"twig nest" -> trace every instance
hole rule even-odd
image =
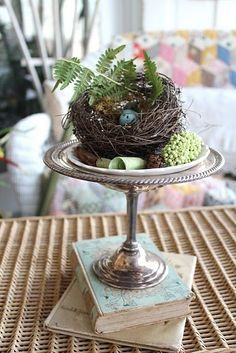
[[[185,115],[182,109],[182,103],[180,100],[180,90],[176,88],[172,80],[163,74],[159,74],[164,88],[160,97],[150,106],[149,101],[151,93],[150,88],[143,75],[139,75],[137,80],[138,92],[135,96],[131,94],[127,96],[125,100],[117,102],[112,101],[108,98],[104,99],[94,106],[89,105],[88,96],[86,92],[81,96],[71,105],[67,115],[68,119],[72,122],[74,129],[74,133],[85,149],[89,150],[99,157],[112,158],[116,156],[136,156],[143,157],[153,153],[156,149],[164,146],[170,139],[173,134],[181,131]],[[128,108],[133,101],[135,103],[136,115],[133,110]],[[125,124],[120,122],[122,116],[122,121],[129,118],[131,122]],[[129,110],[129,115],[126,111]]]

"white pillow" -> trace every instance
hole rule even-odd
[[[43,158],[47,145],[50,134],[51,122],[50,117],[44,113],[40,113],[38,114],[34,114],[19,121],[14,127],[6,146],[6,152],[7,158],[18,164],[19,168],[8,164],[8,170],[11,181],[15,189],[16,195],[19,201],[22,216],[24,215],[28,216],[36,214],[41,196],[41,179],[45,166],[43,162]]]
[[[184,106],[187,111],[187,115],[189,123],[189,128],[201,135],[205,142],[205,143],[219,151],[224,155],[226,162],[224,168],[225,171],[236,173],[236,134],[235,136],[236,128],[236,90],[228,88],[223,89],[215,88],[197,87],[191,88],[187,87],[182,90],[182,99],[184,102]]]

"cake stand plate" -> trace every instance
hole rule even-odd
[[[188,163],[183,164],[175,166],[171,166],[160,168],[143,169],[133,170],[125,170],[109,169],[99,168],[94,166],[90,166],[85,164],[80,161],[76,154],[76,146],[71,146],[71,149],[69,149],[67,154],[68,158],[71,162],[85,171],[90,172],[122,176],[139,176],[137,177],[145,176],[143,177],[152,176],[157,176],[162,175],[171,174],[184,171],[193,167],[204,161],[208,156],[210,152],[208,145],[203,145],[201,152],[197,159]]]
[[[126,175],[125,171],[120,175],[108,174],[104,168],[104,173],[93,171],[89,171],[72,163],[69,157],[70,150],[77,145],[78,141],[72,141],[61,143],[50,148],[47,152],[44,159],[45,164],[53,170],[61,174],[78,179],[101,183],[105,186],[125,193],[127,200],[128,230],[127,239],[113,255],[108,257],[103,257],[93,264],[93,269],[100,280],[111,286],[126,289],[138,289],[150,287],[158,284],[166,277],[168,270],[167,266],[161,258],[154,254],[145,250],[138,242],[136,236],[136,223],[138,195],[143,191],[148,191],[169,184],[183,183],[207,177],[217,172],[224,165],[224,158],[220,153],[212,149],[209,149],[209,154],[202,162],[191,168],[177,173],[157,175],[148,175],[132,176]]]

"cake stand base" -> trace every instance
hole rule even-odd
[[[140,289],[154,286],[161,282],[166,276],[168,272],[168,269],[165,263],[160,257],[153,253],[146,251],[139,243],[135,242],[130,243],[124,242],[122,246],[110,257],[104,256],[94,263],[93,268],[96,274],[102,282],[114,287],[124,289]]]
[[[167,266],[164,261],[159,256],[144,249],[137,240],[136,233],[137,203],[139,194],[140,193],[130,188],[126,191],[127,205],[128,227],[127,240],[117,249],[113,255],[109,256],[104,256],[94,263],[93,268],[94,272],[102,282],[114,287],[124,289],[142,289],[154,286],[161,282],[166,276],[168,271]]]

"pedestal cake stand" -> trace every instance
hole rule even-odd
[[[168,270],[167,266],[163,259],[153,253],[146,251],[137,240],[136,233],[136,223],[138,195],[142,192],[152,190],[168,184],[174,184],[187,182],[207,177],[218,171],[224,165],[224,158],[220,153],[212,149],[205,160],[196,166],[181,172],[161,175],[145,175],[145,171],[138,176],[127,176],[125,170],[123,175],[112,175],[107,173],[105,168],[103,173],[94,171],[89,171],[72,163],[68,157],[73,149],[78,145],[78,141],[68,141],[70,142],[61,143],[50,148],[47,152],[44,159],[45,164],[53,170],[61,174],[78,179],[101,183],[105,186],[125,193],[127,200],[128,230],[127,238],[123,244],[110,256],[104,256],[94,263],[93,268],[100,280],[111,286],[124,289],[138,289],[150,287],[159,283],[166,277]]]

